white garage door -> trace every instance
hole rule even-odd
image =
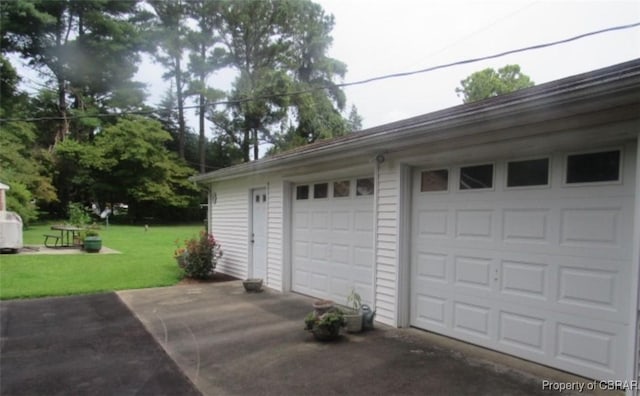
[[[293,286],[294,291],[320,298],[330,299],[339,304],[347,304],[347,298],[353,287],[366,301],[371,303],[373,275],[373,179],[369,177],[334,180],[320,183],[300,184],[293,189],[292,242]]]
[[[625,378],[625,360],[628,355],[630,280],[635,152],[630,148],[606,150],[598,153],[580,153],[509,162],[487,162],[470,166],[455,166],[415,171],[413,188],[411,324],[415,326],[589,377],[602,379]]]

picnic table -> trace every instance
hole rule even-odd
[[[66,225],[53,225],[50,230],[59,231],[59,234],[44,234],[45,239],[44,244],[47,247],[53,248],[62,247],[77,247],[81,246],[75,241],[78,239],[79,231],[84,229],[76,226]]]

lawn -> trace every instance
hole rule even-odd
[[[183,226],[151,226],[147,232],[142,226],[130,226],[112,225],[99,231],[105,246],[117,250],[122,254],[43,255],[9,254],[0,255],[0,299],[24,298],[94,293],[126,289],[132,289],[174,285],[182,279],[182,273],[173,257],[176,239],[181,241],[196,235],[202,228],[202,224]],[[24,232],[24,246],[43,245],[43,234],[50,233],[50,225],[32,226]]]

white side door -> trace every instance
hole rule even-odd
[[[267,206],[267,198],[266,189],[260,188],[252,190],[252,213],[251,234],[252,264],[250,272],[250,277],[255,278],[261,278],[266,280],[267,270],[267,224],[266,220]]]

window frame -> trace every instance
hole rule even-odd
[[[330,182],[314,182],[316,183],[312,183],[313,189],[313,194],[310,194],[311,198],[315,200],[320,200],[329,199],[330,195]],[[318,186],[319,185],[326,185],[326,195],[323,197],[316,197],[316,186]]]
[[[309,201],[311,198],[311,191],[310,184],[306,183],[307,184],[300,184],[295,186],[295,194],[294,201]],[[307,187],[307,197],[305,198],[298,198],[298,189],[301,187]]]
[[[454,173],[450,167],[440,167],[434,168],[422,169],[418,170],[417,179],[417,184],[419,184],[418,191],[419,194],[448,194],[451,190],[451,182],[453,173]],[[447,186],[446,190],[422,191],[422,176],[423,172],[438,171],[444,171],[445,169],[447,172]]]
[[[508,160],[504,161],[504,186],[505,190],[517,190],[538,189],[551,188],[552,184],[553,172],[553,160],[552,156],[549,155],[545,156],[536,156],[520,158]],[[508,186],[509,168],[509,163],[514,162],[521,162],[537,160],[542,160],[545,159],[548,161],[548,167],[547,184],[542,185],[514,186],[512,187]]]
[[[354,192],[354,196],[355,198],[359,198],[370,197],[375,196],[376,185],[376,181],[374,176],[363,176],[359,177],[356,177],[351,180],[355,180],[354,187],[355,191]],[[364,179],[371,179],[372,181],[372,189],[370,194],[358,194],[358,180],[362,180]]]
[[[579,187],[590,186],[613,185],[619,185],[623,184],[624,174],[623,176],[624,168],[624,160],[625,160],[623,147],[618,146],[614,147],[608,147],[597,149],[568,152],[563,155],[562,182],[562,187]],[[619,151],[618,176],[618,180],[600,181],[588,182],[570,183],[567,181],[568,175],[568,166],[569,156],[575,155],[592,154],[611,152],[614,151]]]
[[[348,199],[352,197],[352,189],[353,181],[355,179],[347,178],[349,179],[344,179],[332,180],[330,183],[331,191],[330,198],[333,199]],[[347,182],[348,184],[348,191],[346,196],[336,196],[335,193],[335,184],[337,183],[341,183],[343,182]]]
[[[497,169],[496,163],[492,161],[493,162],[481,162],[468,164],[457,166],[456,178],[456,192],[464,192],[462,193],[472,192],[495,191],[496,187],[496,175]],[[462,172],[462,168],[481,166],[485,166],[490,164],[492,167],[492,186],[485,188],[462,189],[460,185]]]

